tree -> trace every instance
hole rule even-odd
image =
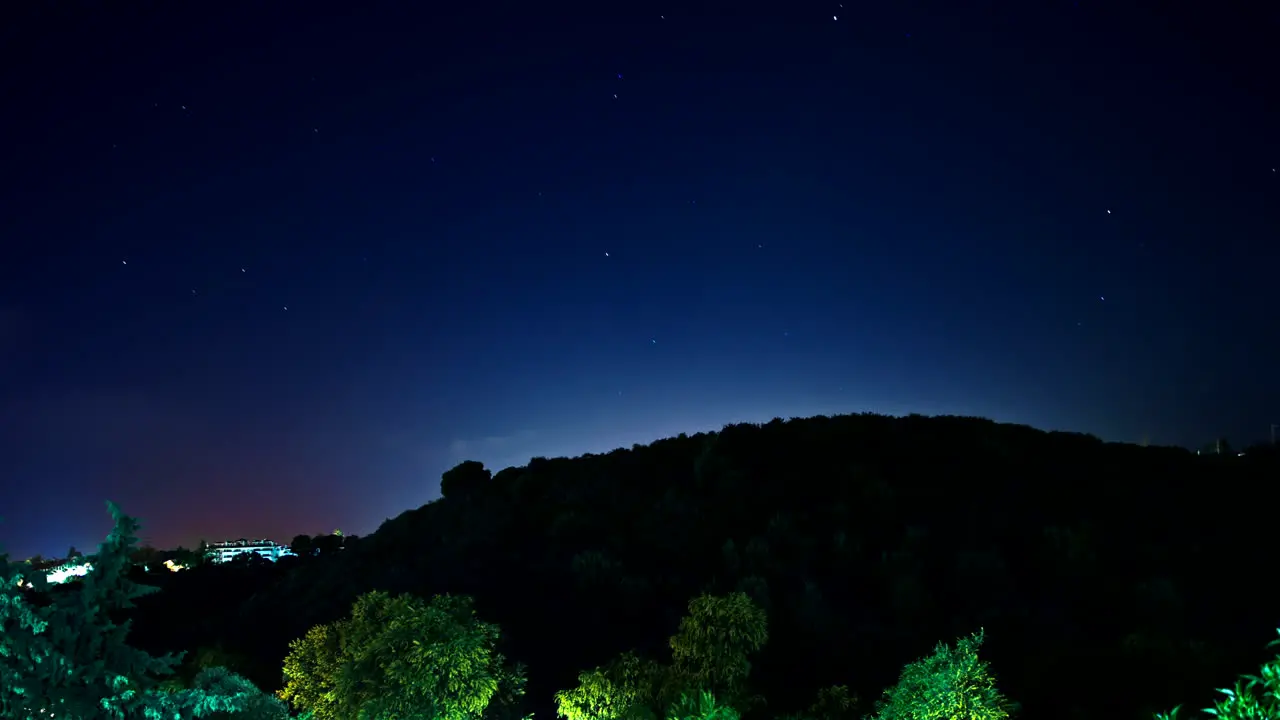
[[[52,595],[42,574],[10,564],[6,555],[0,556],[0,717],[31,718],[42,716],[128,720],[139,718],[213,718],[218,713],[242,713],[256,707],[256,718],[287,717],[284,705],[262,696],[247,680],[221,670],[207,671],[193,688],[170,691],[160,688],[161,679],[172,674],[180,658],[170,655],[155,657],[126,644],[129,623],[114,620],[120,611],[133,607],[133,600],[155,590],[135,583],[128,578],[139,522],[123,514],[114,504],[107,503],[116,526],[100,546],[92,570],[70,590]]]
[[[1221,720],[1269,720],[1280,716],[1280,654],[1262,666],[1259,675],[1241,675],[1233,689],[1218,689],[1224,698],[1216,701],[1213,708],[1206,708],[1201,711]],[[1181,705],[1166,713],[1155,714],[1155,720],[1181,720]],[[1271,641],[1268,647],[1280,646],[1280,639]]]
[[[334,692],[343,660],[343,638],[347,621],[339,621],[331,624],[314,626],[302,637],[291,642],[284,664],[283,672],[286,684],[279,696],[296,708],[309,710],[315,720],[333,720],[340,717],[338,701]]]
[[[654,705],[668,669],[654,662],[641,659],[633,652],[627,652],[605,667],[581,673],[577,687],[556,693],[557,715],[568,720],[614,720],[636,714],[637,708]]]
[[[920,718],[965,718],[969,720],[1005,720],[1014,706],[999,691],[986,663],[978,660],[977,651],[984,638],[980,631],[970,637],[960,639],[953,649],[939,642],[933,655],[908,664],[903,670],[897,685],[885,691],[883,700],[877,703],[878,712],[874,720],[916,720]]]
[[[695,696],[683,696],[669,708],[666,716],[667,720],[739,720],[740,715],[737,710],[730,706],[719,704],[712,693],[704,691]]]
[[[556,693],[557,714],[567,720],[616,720],[620,718],[687,717],[704,711],[717,718],[730,711],[735,720],[740,709],[754,701],[746,697],[746,680],[751,668],[749,655],[760,650],[768,640],[767,616],[745,593],[735,592],[724,596],[702,595],[692,600],[676,634],[669,639],[673,660],[669,666],[641,659],[634,653],[625,653],[610,665],[580,674],[578,687]]]
[[[768,638],[766,614],[744,592],[734,592],[723,596],[702,595],[689,602],[688,613],[682,620],[677,634],[670,639],[674,669],[690,689],[713,692],[723,699],[741,700],[751,668],[749,656],[763,648]]]
[[[311,536],[304,534],[298,534],[291,540],[290,547],[291,551],[300,557],[308,557],[312,556],[314,550]]]
[[[492,715],[495,700],[506,706],[523,695],[524,678],[522,667],[509,668],[496,650],[500,629],[476,618],[470,598],[462,596],[436,596],[429,603],[411,595],[392,596],[375,590],[356,599],[349,618],[313,629],[292,644],[285,665],[286,688],[280,694],[297,708],[310,711],[315,720],[346,718],[377,720],[421,717],[436,720],[471,720]]]
[[[180,546],[173,551],[173,558],[174,563],[185,568],[193,568],[202,564],[207,560],[207,555],[198,549],[190,549]]]
[[[211,667],[203,670],[197,675],[189,690],[180,690],[171,696],[176,701],[169,709],[169,717],[188,717],[206,720],[289,720],[288,706],[277,698],[262,692],[248,680],[222,667]]]
[[[161,564],[162,560],[161,553],[154,547],[146,545],[135,548],[130,558],[134,564],[143,566],[145,569],[150,570]]]
[[[342,549],[344,543],[344,539],[341,535],[335,534],[315,535],[311,540],[310,546],[313,554],[323,556],[330,555]]]
[[[473,497],[477,491],[488,485],[492,478],[491,472],[481,463],[477,461],[465,461],[442,474],[440,488],[442,498],[454,498]]]

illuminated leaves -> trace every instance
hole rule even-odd
[[[558,692],[556,698],[558,715],[567,720],[634,720],[665,717],[669,720],[738,720],[738,709],[735,703],[743,699],[746,679],[751,667],[748,656],[761,648],[767,640],[767,615],[744,593],[736,592],[723,596],[702,595],[690,602],[688,615],[682,620],[677,634],[670,639],[672,662],[669,666],[642,659],[633,653],[625,653],[608,666],[580,674],[577,688]],[[718,705],[716,697],[727,698],[727,705]]]
[[[329,625],[319,625],[312,628],[301,638],[296,639],[289,644],[289,652],[285,660],[283,672],[286,684],[279,696],[298,708],[304,708],[312,711],[315,720],[329,720],[339,715],[334,690],[341,665],[343,620]]]
[[[972,636],[960,639],[954,649],[940,643],[932,655],[909,664],[903,669],[898,684],[885,692],[884,698],[878,705],[876,720],[949,720],[955,718],[970,720],[1002,720],[1009,717],[1011,705],[998,690],[987,664],[978,659],[977,652],[983,640],[981,631]]]
[[[500,633],[497,627],[476,618],[469,597],[441,595],[428,602],[410,595],[393,597],[383,592],[370,592],[355,601],[350,618],[331,625],[316,627],[292,644],[284,666],[288,684],[281,694],[299,708],[311,711],[315,720],[417,718],[437,720],[471,720],[483,716],[496,697],[510,702],[524,693],[522,671],[508,669],[495,648]]]
[[[739,714],[734,708],[718,704],[714,696],[710,692],[700,692],[696,697],[682,696],[668,711],[666,720],[739,720]]]
[[[625,716],[637,706],[648,704],[654,699],[664,669],[649,661],[643,660],[633,653],[628,651],[608,666],[579,674],[579,685],[575,688],[558,692],[555,697],[558,715],[567,720],[616,720]]]
[[[189,689],[160,681],[171,674],[179,658],[172,656],[154,657],[127,644],[128,623],[113,621],[113,612],[133,606],[133,600],[153,590],[133,582],[128,578],[139,523],[108,503],[116,526],[93,558],[92,570],[61,593],[46,596],[47,586],[38,572],[29,577],[0,557],[0,718],[60,717],[73,718],[192,720],[196,718],[211,720],[232,714],[243,720],[284,720],[288,713],[284,704],[258,690],[251,682],[222,668],[205,669]]]
[[[1280,655],[1262,666],[1259,675],[1241,675],[1233,689],[1218,689],[1224,698],[1217,701],[1213,708],[1207,708],[1202,711],[1221,720],[1273,720],[1280,717]],[[1184,716],[1180,715],[1180,706],[1167,713],[1155,714],[1155,720],[1183,720]],[[1280,640],[1273,640],[1268,647],[1280,646]]]
[[[760,650],[768,639],[766,614],[745,593],[735,592],[724,596],[701,595],[690,602],[687,616],[682,619],[678,632],[670,641],[673,664],[677,672],[702,689],[718,692],[736,693],[742,689],[751,668],[749,655]]]

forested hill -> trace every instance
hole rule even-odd
[[[139,614],[138,628],[147,643],[212,648],[265,689],[278,688],[287,641],[347,614],[355,597],[374,588],[429,597],[443,592],[474,595],[479,616],[501,627],[505,655],[528,666],[530,709],[551,718],[551,695],[628,648],[660,657],[690,599],[702,592],[746,591],[768,614],[769,640],[751,671],[751,687],[766,698],[771,716],[801,709],[821,685],[846,684],[870,701],[896,680],[903,665],[943,643],[985,627],[983,653],[1005,694],[1022,704],[1025,718],[1144,717],[1182,702],[1204,708],[1213,691],[1256,667],[1280,619],[1280,603],[1263,592],[1275,571],[1275,520],[1280,490],[1274,455],[1202,458],[1183,450],[1103,443],[1097,438],[961,417],[889,417],[866,414],[727,426],[723,430],[571,459],[541,459],[493,474],[478,463],[463,463],[443,476],[441,500],[405,512],[342,552],[252,571],[238,587],[222,567],[176,574]],[[181,633],[160,619],[171,611],[191,620]]]

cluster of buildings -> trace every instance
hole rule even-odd
[[[241,539],[211,543],[203,546],[204,554],[209,561],[217,563],[229,562],[238,556],[246,554],[254,554],[273,562],[283,557],[296,555],[289,547],[266,539]],[[36,570],[44,572],[48,582],[52,584],[60,584],[88,574],[93,568],[92,558],[78,555],[64,560],[34,562]],[[178,571],[186,568],[172,557],[163,561],[163,566],[170,571]]]
[[[283,557],[296,555],[289,547],[266,539],[255,540],[239,539],[241,540],[217,542],[206,546],[206,555],[211,561],[220,563],[229,561],[242,554],[253,553],[273,562]]]

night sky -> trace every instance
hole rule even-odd
[[[1119,440],[1196,446],[1223,434],[1238,444],[1264,439],[1280,415],[1277,267],[1280,217],[1277,9],[1274,3],[939,2],[552,3],[272,2],[25,3],[0,21],[0,542],[17,557],[89,548],[109,529],[105,498],[144,520],[144,538],[161,548],[208,539],[373,531],[382,520],[437,497],[440,472],[467,458],[496,470],[538,456],[579,455],[742,421],[860,411],[976,415]]]

